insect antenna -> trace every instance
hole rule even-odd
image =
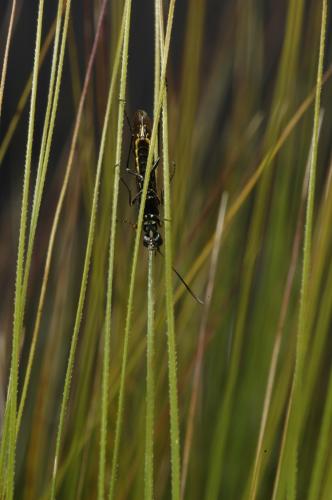
[[[179,273],[172,265],[172,269],[182,283],[190,294],[194,299],[197,302],[202,305],[204,305],[204,301],[197,296],[191,289],[184,279]],[[164,258],[164,255],[159,248],[157,250],[159,254],[163,256]]]

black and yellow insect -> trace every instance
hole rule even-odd
[[[135,163],[136,170],[134,173],[136,177],[137,193],[135,198],[140,203],[143,187],[150,145],[151,131],[151,121],[147,113],[143,110],[137,110],[134,116],[133,125],[133,135]],[[156,173],[156,169],[160,160],[158,158],[152,167],[150,175],[147,193],[144,210],[143,223],[143,244],[150,250],[157,250],[162,245],[163,241],[159,229],[160,225],[159,206],[161,202],[157,192]]]
[[[136,203],[140,206],[150,146],[152,123],[146,111],[142,110],[137,110],[134,115],[133,124],[131,128],[131,140],[128,157],[126,171],[135,177],[136,181],[137,192],[132,199],[130,188],[122,177],[121,179],[129,192],[129,202],[131,206]],[[143,244],[151,251],[155,251],[161,254],[160,246],[164,243],[160,232],[161,225],[159,208],[162,197],[160,198],[157,191],[156,172],[159,162],[159,157],[153,165],[150,174],[146,198],[144,207],[143,224]],[[195,295],[176,269],[172,266],[173,270],[189,292],[197,302],[202,303],[202,301]],[[130,157],[132,150],[134,154],[135,164],[135,171],[129,167]]]

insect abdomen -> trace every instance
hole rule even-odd
[[[136,167],[139,173],[144,176],[145,174],[147,161],[149,150],[149,143],[150,142],[145,139],[140,139],[136,141]]]

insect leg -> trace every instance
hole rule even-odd
[[[139,174],[135,171],[130,169],[129,166],[130,158],[130,154],[132,150],[133,140],[133,136],[132,134],[131,138],[129,150],[128,155],[126,168],[126,172],[131,174],[137,177],[141,180],[144,180],[143,176]]]
[[[128,192],[129,200],[129,205],[131,206],[133,204],[131,191],[128,185],[124,179],[123,177],[120,177],[121,182],[123,183],[126,188]]]
[[[131,201],[132,206],[136,201],[142,194],[142,191],[144,190],[140,190],[134,197]]]
[[[127,160],[126,169],[127,170],[129,169],[130,155],[130,154],[132,150],[133,139],[133,135],[131,135],[130,145],[129,147]]]
[[[160,159],[161,158],[157,158],[157,159],[154,163],[151,170],[151,173],[155,171],[155,170],[158,166]]]
[[[127,164],[126,170],[127,172],[128,173],[135,176],[141,180],[144,181],[144,176],[135,171],[130,169]],[[158,158],[153,165],[151,170],[151,174],[158,166],[159,162],[160,159]]]
[[[142,181],[144,181],[144,177],[140,174],[138,172],[134,171],[127,167],[126,170],[126,172],[132,175],[133,175],[138,178]]]

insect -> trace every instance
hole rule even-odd
[[[135,176],[136,180],[137,192],[136,196],[130,201],[132,205],[136,202],[140,205],[150,145],[151,131],[151,121],[147,113],[143,110],[137,110],[134,116],[131,148],[134,147],[135,166],[136,170],[131,170],[127,164],[127,172]],[[143,221],[143,244],[150,250],[158,250],[163,242],[159,229],[161,225],[159,213],[159,206],[161,202],[157,192],[156,175],[156,169],[159,162],[159,157],[152,167],[150,175],[147,193],[144,210]]]
[[[126,171],[135,177],[137,190],[136,195],[132,198],[131,192],[126,182],[121,178],[129,193],[129,204],[132,205],[136,203],[140,206],[150,145],[152,125],[151,121],[146,111],[142,110],[137,110],[134,115],[133,123],[130,146],[128,156]],[[160,231],[161,224],[159,208],[162,202],[163,196],[159,197],[157,190],[156,172],[159,162],[159,158],[157,158],[152,167],[150,175],[144,209],[143,220],[143,244],[151,251],[155,251],[162,255],[160,248],[163,244],[163,240]],[[173,270],[188,291],[197,302],[204,304],[193,292],[188,285],[172,265]],[[135,163],[135,170],[130,169],[129,165],[130,159],[130,155],[133,150]]]

